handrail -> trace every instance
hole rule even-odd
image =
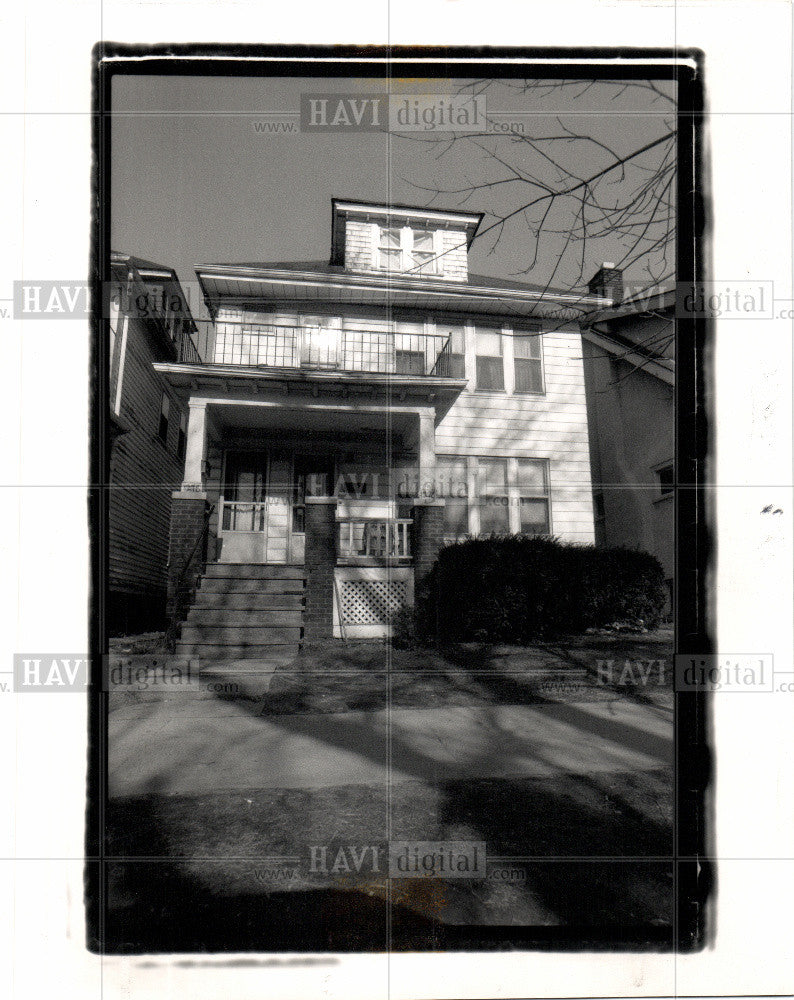
[[[165,634],[165,641],[167,649],[172,649],[176,640],[176,633],[180,620],[180,597],[189,569],[200,546],[206,539],[212,514],[215,508],[213,503],[204,513],[202,530],[197,537],[189,555],[183,566],[174,589],[174,605],[170,621]]]
[[[348,517],[339,519],[339,556],[345,559],[368,558],[390,558],[407,559],[411,558],[410,533],[409,527],[414,522],[409,518]],[[343,536],[347,527],[347,539]],[[360,525],[360,531],[354,530]]]

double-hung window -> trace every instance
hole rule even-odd
[[[465,349],[465,331],[463,326],[455,325],[449,325],[437,322],[436,327],[439,354],[438,359],[437,374],[447,377],[462,379],[466,378]]]
[[[476,329],[476,389],[482,391],[503,392],[505,388],[502,334],[500,330],[494,329]]]
[[[411,258],[409,269],[418,274],[431,274],[436,273],[435,261],[434,238],[433,232],[424,230],[411,230],[412,242]]]
[[[378,259],[380,269],[395,271],[403,270],[402,263],[402,254],[401,231],[400,227],[382,227],[380,231]]]
[[[468,492],[468,470],[466,457],[437,456],[436,463],[437,493],[445,500],[443,520],[443,535],[445,544],[465,539],[469,533]]]
[[[544,390],[541,333],[530,333],[526,331],[516,331],[513,338],[514,355],[515,393],[538,394],[543,394]]]
[[[517,487],[519,506],[519,529],[522,534],[535,535],[550,535],[550,529],[548,462],[544,459],[517,459]]]
[[[507,459],[479,458],[477,471],[479,507],[480,535],[492,534],[503,535],[510,533],[508,477]]]

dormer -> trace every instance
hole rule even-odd
[[[380,274],[420,279],[466,282],[468,277],[467,253],[483,215],[425,208],[352,202],[333,199],[333,208],[331,263],[354,273]]]

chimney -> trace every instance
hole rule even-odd
[[[597,296],[611,299],[613,305],[617,305],[622,301],[624,293],[623,272],[612,263],[605,261],[587,285],[590,293]]]

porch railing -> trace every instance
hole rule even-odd
[[[449,334],[404,333],[397,331],[353,329],[316,325],[291,326],[274,323],[237,321],[219,319],[208,333],[214,335],[214,349],[206,359],[217,364],[370,374],[412,375],[426,377],[460,377],[461,355],[451,354]]]
[[[342,559],[352,559],[369,558],[384,559],[388,558],[409,560],[411,556],[410,533],[411,519],[393,519],[351,518],[338,521],[338,556]]]

